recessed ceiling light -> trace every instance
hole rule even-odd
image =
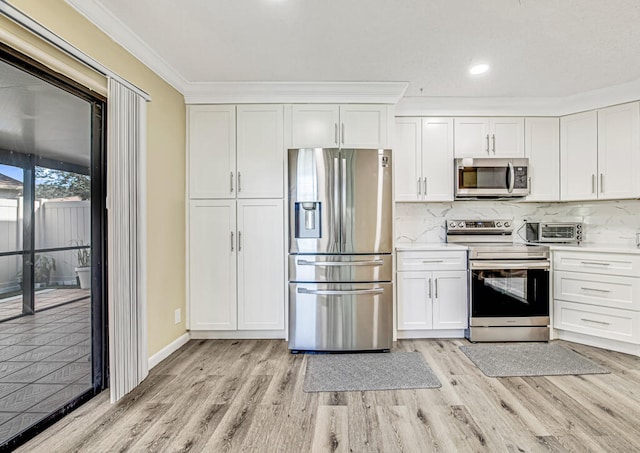
[[[469,69],[469,73],[473,75],[479,75],[485,73],[489,70],[489,66],[490,65],[482,63],[484,64],[478,64],[473,66]]]

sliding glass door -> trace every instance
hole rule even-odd
[[[106,319],[103,256],[105,250],[104,155],[104,101],[10,51],[1,51],[0,67],[0,142],[0,447],[11,447],[43,429],[60,415],[103,389],[106,383]]]

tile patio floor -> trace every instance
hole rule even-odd
[[[91,388],[91,350],[90,297],[53,308],[32,315],[0,322],[0,445],[7,440]]]
[[[65,303],[69,301],[75,301],[86,297],[90,297],[90,289],[68,288],[46,288],[48,289],[37,290],[35,294],[35,310],[38,311]],[[22,315],[22,294],[0,300],[0,321]]]

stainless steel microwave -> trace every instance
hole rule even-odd
[[[583,240],[583,224],[578,222],[528,222],[526,225],[526,238],[528,242],[549,243],[581,243]]]
[[[455,176],[455,199],[523,197],[529,195],[528,158],[456,158],[454,162]]]

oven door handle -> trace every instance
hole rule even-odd
[[[510,260],[495,260],[491,261],[485,260],[480,261],[470,261],[470,269],[487,270],[503,270],[507,269],[512,270],[541,269],[545,269],[547,270],[551,267],[549,261],[545,260],[522,260],[518,261]]]

